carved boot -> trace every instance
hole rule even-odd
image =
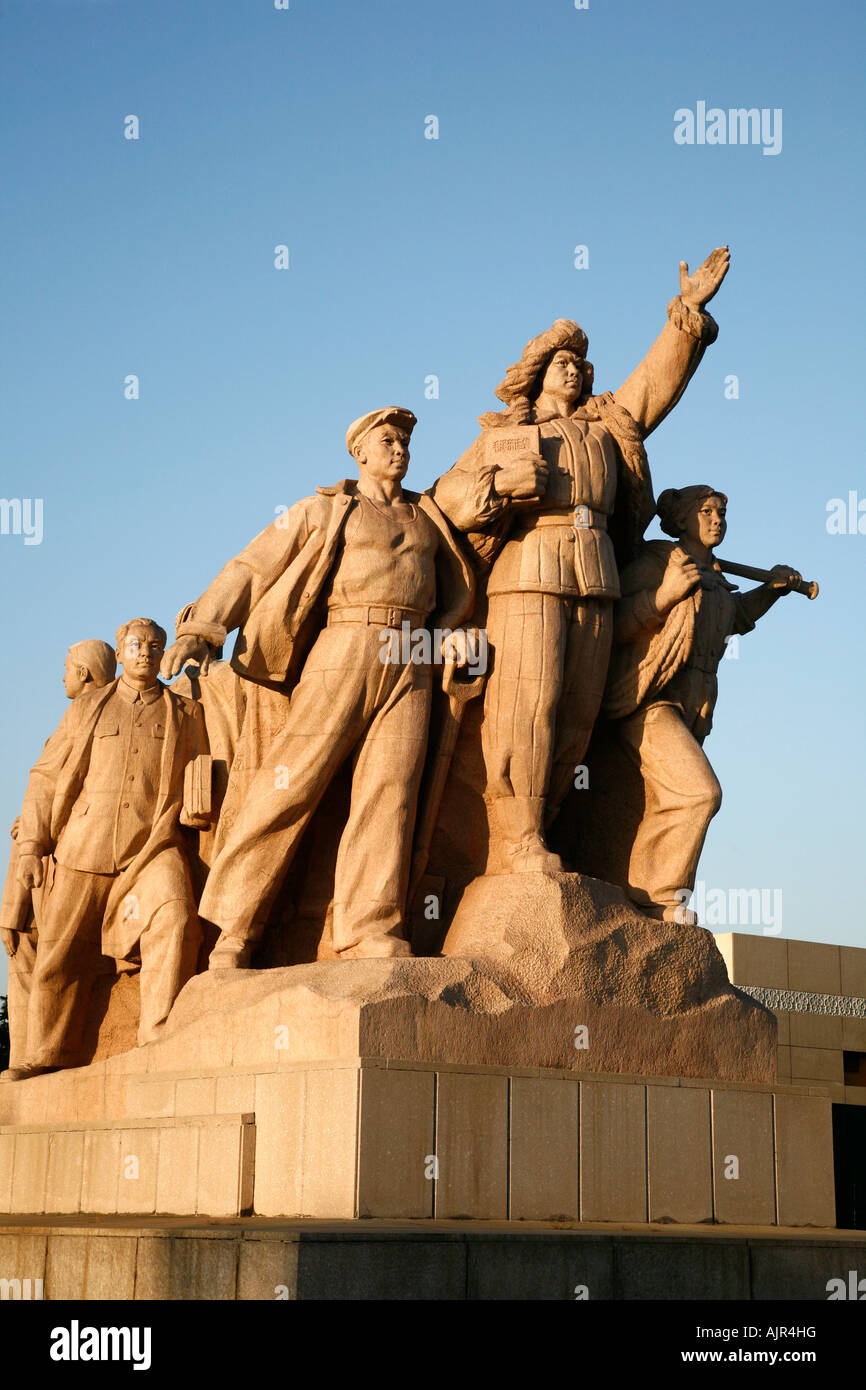
[[[543,826],[545,803],[544,798],[514,797],[500,797],[493,802],[497,823],[502,835],[510,872],[531,872],[556,873],[564,871],[561,859],[547,848],[543,834]]]
[[[254,936],[239,937],[222,931],[208,958],[208,970],[233,969],[245,969],[250,967],[252,955],[258,944],[261,932]]]
[[[640,905],[639,910],[645,915],[664,922],[687,926],[698,926],[698,918],[697,913],[682,904],[670,905],[651,904],[649,905]]]
[[[0,1073],[0,1080],[23,1080],[60,1070],[59,1066],[43,1065],[28,1066],[27,1064],[7,1069]]]

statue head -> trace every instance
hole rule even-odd
[[[479,418],[483,427],[531,423],[537,417],[552,418],[560,414],[568,414],[591,397],[594,377],[593,365],[587,359],[588,342],[585,332],[573,321],[559,318],[550,328],[527,343],[519,361],[511,366],[494,394],[508,406],[504,412],[491,412]]]
[[[116,656],[109,644],[97,639],[88,639],[70,646],[65,660],[63,681],[66,694],[69,699],[73,700],[84,691],[87,686],[101,687],[109,683],[114,679],[116,667]]]
[[[124,624],[116,632],[116,656],[121,663],[123,674],[127,681],[140,689],[146,689],[155,683],[167,639],[166,631],[152,619],[136,618]]]
[[[709,550],[722,543],[727,529],[726,518],[727,496],[719,490],[707,485],[695,485],[682,489],[665,489],[658,498],[657,510],[662,530],[667,534],[679,540],[690,540]]]
[[[412,412],[402,408],[392,407],[368,413],[354,422],[347,431],[346,443],[361,472],[365,470],[371,478],[381,482],[399,482],[405,476],[409,461],[409,441],[417,419]]]

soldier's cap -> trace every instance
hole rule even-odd
[[[354,421],[349,427],[346,434],[346,443],[348,451],[352,454],[356,445],[370,430],[381,424],[393,424],[410,435],[417,421],[415,416],[410,410],[398,407],[390,407],[367,413]]]

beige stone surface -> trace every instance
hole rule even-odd
[[[713,1216],[710,1117],[710,1093],[702,1088],[651,1087],[647,1088],[648,1213],[650,1221],[673,1221],[690,1224],[711,1221]]]
[[[842,1022],[842,1045],[844,1050],[866,1051],[866,1018],[860,1019],[845,1018]]]
[[[866,997],[866,948],[843,945],[839,947],[840,961],[840,990],[843,995],[861,998]]]
[[[713,1156],[714,1220],[724,1224],[768,1226],[774,1224],[776,1204],[773,1137],[773,1099],[770,1094],[714,1090],[711,1095]],[[729,1161],[732,1156],[737,1160],[736,1168]]]
[[[298,1265],[300,1243],[297,1239],[286,1236],[268,1238],[252,1235],[240,1242],[238,1257],[237,1284],[237,1299],[242,1300],[274,1301],[278,1296],[292,1302],[297,1297]]]
[[[836,1015],[792,1012],[790,1016],[790,1044],[796,1048],[811,1048],[841,1050],[843,1046],[843,1017]]]
[[[30,1279],[32,1290],[34,1280],[40,1279],[45,1280],[46,1259],[48,1232],[21,1232],[7,1229],[5,1233],[0,1234],[0,1277]]]
[[[841,994],[841,982],[840,949],[838,945],[789,939],[787,943],[789,988],[825,994]]]
[[[725,960],[731,984],[742,986],[758,986],[783,990],[789,988],[788,955],[788,939],[761,935],[729,932],[716,934],[716,942]]]
[[[122,1177],[121,1147],[123,1135],[121,1129],[105,1127],[86,1131],[84,1138],[83,1171],[81,1201],[81,1212],[111,1214],[118,1210],[118,1193]]]
[[[99,1120],[105,1117],[105,1072],[99,1067],[87,1068],[75,1073],[72,1083],[72,1100],[67,1118],[71,1120]],[[61,1119],[59,1114],[51,1117]]]
[[[80,1211],[84,1153],[84,1131],[56,1131],[50,1137],[50,1141],[45,1199],[45,1211],[55,1213],[75,1213]]]
[[[770,1011],[732,991],[712,934],[701,927],[654,921],[637,911],[617,888],[577,875],[521,872],[479,878],[464,892],[443,946],[445,956],[471,959],[507,989],[514,979],[535,1007],[526,1023],[527,1035],[540,1038],[534,1054],[509,1052],[511,1060],[594,1071],[766,1081],[775,1080],[776,1022]],[[589,1048],[576,1049],[574,1028],[583,1023],[589,1030]]]
[[[313,1215],[325,1217],[353,1217],[356,1213],[356,1166],[359,1078],[357,1067],[265,1074],[256,1079],[256,1212],[262,1215]]]
[[[234,1120],[202,1125],[199,1131],[199,1159],[197,1193],[197,1210],[201,1213],[217,1217],[238,1215],[251,1212],[253,1205],[253,1196],[256,1131],[250,1117],[248,1122]]]
[[[50,1135],[46,1132],[20,1132],[16,1135],[15,1148],[15,1161],[10,1209],[12,1213],[40,1212],[44,1210],[49,1154]]]
[[[199,1150],[200,1128],[194,1125],[163,1126],[158,1132],[157,1178],[155,1208],[157,1212],[188,1214],[198,1210],[199,1175]],[[231,1167],[231,1154],[226,1154],[227,1168]]]
[[[171,1268],[172,1262],[172,1239],[161,1234],[153,1236],[140,1234],[137,1243],[134,1297],[135,1301],[168,1300],[172,1298]]]
[[[177,1112],[176,1103],[176,1091],[179,1084],[172,1077],[160,1078],[151,1078],[146,1075],[139,1077],[133,1077],[124,1088],[123,1118],[173,1117]],[[112,1118],[120,1118],[116,1111]]]
[[[95,1235],[88,1239],[86,1251],[86,1272],[83,1290],[80,1296],[86,1300],[120,1300],[127,1301],[132,1299],[134,1295],[137,1248],[138,1242],[135,1237],[116,1236],[109,1240]]]
[[[578,1081],[544,1077],[514,1077],[511,1082],[510,1143],[509,1179],[510,1183],[509,1211],[512,1220],[577,1220],[579,1215],[579,1085]]]
[[[47,1242],[46,1265],[44,1292],[46,1299],[53,1301],[77,1301],[83,1298],[86,1282],[87,1256],[89,1241],[87,1234],[49,1234]]]
[[[176,1084],[175,1105],[175,1114],[179,1116],[194,1115],[207,1115],[215,1112],[216,1078],[211,1076],[209,1077],[179,1079]]]
[[[832,1050],[822,1048],[791,1046],[791,1077],[793,1081],[817,1081],[842,1084],[844,1080],[842,1053],[840,1049]]]
[[[0,1133],[0,1212],[7,1212],[11,1210],[11,1200],[14,1165],[14,1154],[16,1137],[14,1133]]]
[[[235,1240],[217,1237],[201,1240],[191,1235],[170,1236],[165,1243],[170,1246],[169,1289],[155,1296],[177,1300],[209,1301],[235,1299],[237,1279],[237,1249]],[[159,1288],[158,1278],[153,1280]]]
[[[255,1112],[255,1101],[256,1079],[254,1074],[245,1075],[241,1074],[235,1075],[228,1074],[216,1076],[216,1091],[215,1114]]]
[[[435,1214],[438,1219],[450,1218],[503,1219],[508,1213],[508,1079],[503,1076],[452,1072],[439,1074],[437,1089],[436,1153],[438,1160],[438,1177],[436,1183]]]
[[[645,1222],[647,1218],[646,1090],[645,1086],[583,1081],[581,1085],[580,1144],[580,1214],[583,1221]]]
[[[364,1067],[360,1077],[360,1110],[358,1164],[358,1216],[363,1217],[386,1216],[400,1218],[432,1217],[434,1204],[434,1182],[429,1159],[435,1152],[436,1078],[434,1072]]]
[[[155,1211],[159,1136],[159,1129],[155,1127],[123,1129],[121,1137],[120,1167],[118,1185],[118,1211],[126,1213],[151,1213]]]
[[[832,1226],[835,1222],[835,1202],[831,1107],[830,1101],[819,1097],[778,1094],[775,1098],[777,1216],[778,1224],[788,1226]]]

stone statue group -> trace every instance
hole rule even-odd
[[[135,618],[118,629],[115,646],[83,640],[68,651],[64,681],[71,705],[33,768],[14,835],[0,918],[10,965],[11,1080],[79,1063],[93,980],[105,962],[140,971],[139,1044],[158,1038],[180,989],[197,970],[247,967],[267,936],[272,909],[311,822],[338,773],[351,781],[335,842],[329,952],[336,959],[412,955],[405,922],[418,829],[447,776],[459,776],[460,744],[430,737],[431,709],[444,684],[457,710],[480,631],[486,636],[479,728],[489,835],[509,872],[559,873],[567,867],[548,846],[547,831],[575,780],[600,713],[609,721],[645,787],[645,810],[630,850],[627,893],[647,914],[677,921],[721,792],[702,746],[711,726],[720,659],[731,634],[748,632],[779,596],[803,585],[798,572],[779,565],[745,595],[726,581],[714,552],[725,535],[727,497],[709,484],[666,490],[655,504],[644,441],[677,403],[718,329],[705,307],[728,272],[729,252],[721,247],[691,276],[685,266],[663,330],[639,366],[616,392],[595,395],[585,333],[563,319],[529,343],[496,392],[506,409],[481,417],[482,435],[422,496],[403,489],[415,416],[405,408],[377,409],[351,424],[345,440],[359,477],[317,490],[271,522],[178,617],[174,644],[155,621]],[[656,512],[669,541],[643,541],[645,529]],[[231,662],[219,660],[229,632],[237,632]],[[437,636],[432,647],[413,640],[422,629]]]

